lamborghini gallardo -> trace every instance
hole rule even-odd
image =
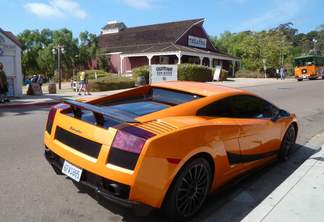
[[[44,138],[46,158],[56,173],[68,176],[76,183],[88,186],[101,196],[115,203],[128,207],[146,206],[163,209],[168,217],[177,221],[185,221],[191,218],[200,210],[208,195],[238,176],[277,160],[287,160],[296,140],[298,129],[298,123],[295,115],[281,109],[262,98],[248,91],[221,86],[215,84],[179,81],[173,81],[142,86],[115,94],[83,101],[67,100],[50,108]]]

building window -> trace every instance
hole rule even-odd
[[[169,57],[167,56],[160,56],[160,60],[159,63],[162,64],[169,64]]]

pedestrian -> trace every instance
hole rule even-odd
[[[86,95],[91,95],[91,93],[89,91],[89,78],[88,73],[85,73],[85,79],[84,77],[85,87],[85,95],[88,94]]]
[[[279,69],[276,69],[276,78],[278,81],[279,77]]]
[[[280,71],[280,79],[283,80],[285,79],[285,70],[283,66],[281,66],[279,73]]]
[[[0,63],[0,103],[10,102],[11,101],[7,98],[8,86],[7,77],[3,69],[4,69],[4,67],[2,63]]]
[[[84,95],[91,95],[89,91],[88,80],[88,75],[85,71],[81,71],[80,74],[80,80],[78,92],[78,95],[81,95],[82,90],[84,91]]]
[[[81,95],[82,90],[84,89],[84,85],[85,73],[84,71],[81,71],[79,75],[79,87],[77,91],[78,95]]]
[[[31,79],[31,83],[37,83],[37,79],[38,79],[37,75],[33,75],[33,77]]]
[[[37,82],[40,86],[41,88],[44,81],[43,77],[40,75],[38,75],[37,80]]]

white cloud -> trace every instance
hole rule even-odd
[[[148,9],[152,7],[155,2],[154,0],[119,0],[122,2],[131,7],[138,9]]]
[[[65,17],[70,16],[77,18],[83,19],[87,17],[87,13],[80,7],[79,3],[73,0],[50,0],[48,4],[44,3],[34,2],[28,3],[24,6],[26,10],[36,15],[37,16],[45,18],[61,18]]]
[[[267,28],[270,26],[276,25],[281,23],[290,22],[294,19],[306,4],[308,0],[289,0],[283,1],[279,0],[275,0],[273,3],[273,7],[271,8],[267,11],[260,15],[255,17],[256,18],[249,19],[243,22],[243,24],[241,28],[254,30],[259,29]]]

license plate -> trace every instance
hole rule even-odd
[[[303,78],[306,79],[307,77],[307,75],[303,75]]]
[[[79,168],[75,166],[67,161],[64,161],[63,167],[62,169],[62,173],[63,173],[74,180],[78,182],[79,182],[82,174],[82,169]]]

